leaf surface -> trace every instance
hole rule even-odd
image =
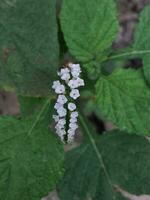
[[[145,81],[142,70],[136,70],[130,69],[126,70],[124,69],[120,69],[115,71],[109,76],[101,76],[98,81],[96,85],[96,97],[98,106],[105,117],[109,120],[115,123],[120,129],[124,129],[130,132],[141,134],[150,134],[150,120],[149,116],[150,112],[150,90]]]
[[[117,22],[116,15],[116,11],[115,4],[113,0],[93,0],[95,1],[87,0],[64,0],[63,2],[61,14],[61,24],[62,28],[67,44],[72,55],[76,57],[79,61],[84,62],[89,62],[93,60],[101,60],[104,56],[104,51],[108,49],[111,45],[116,35],[118,27]]]
[[[138,195],[149,194],[150,175],[149,170],[150,164],[149,160],[150,146],[149,142],[141,136],[131,135],[115,130],[104,135],[99,138],[99,140],[94,140],[93,134],[89,130],[90,138],[91,142],[83,144],[79,147],[67,153],[66,160],[66,171],[63,179],[59,187],[59,195],[61,200],[71,199],[72,200],[84,200],[88,199],[97,200],[125,200],[124,196],[116,190],[116,186],[122,188],[130,193]]]
[[[150,84],[150,63],[149,59],[150,55],[150,36],[149,32],[150,20],[150,6],[146,6],[146,7],[142,12],[140,16],[140,21],[138,25],[135,33],[135,40],[133,45],[133,49],[145,52],[146,53],[141,54],[141,58],[143,58],[144,72],[145,76],[149,82]]]
[[[49,101],[46,100],[43,105],[39,113],[35,116],[36,115],[20,118],[22,119],[17,119],[10,117],[1,117],[0,120],[1,127],[0,128],[0,194],[0,199],[11,200],[40,200],[42,197],[47,195],[50,190],[54,189],[57,182],[62,177],[63,171],[63,150],[62,146],[58,141],[53,133],[49,130],[49,116],[51,112],[50,107]]]
[[[6,89],[15,88],[18,93],[27,95],[38,96],[47,96],[49,92],[49,87],[55,77],[56,71],[58,64],[59,51],[57,33],[56,13],[55,12],[56,0],[46,0],[42,1],[28,0],[11,0],[13,1],[7,0],[9,1],[2,1],[0,4],[0,87]]]

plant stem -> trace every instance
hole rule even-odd
[[[111,56],[106,60],[111,60],[118,59],[129,56],[135,55],[139,55],[150,54],[150,50],[142,50],[140,51],[133,51],[120,54],[112,56]]]

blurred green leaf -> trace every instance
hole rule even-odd
[[[54,133],[50,131],[49,126],[49,117],[51,113],[50,103],[47,99],[35,117],[35,115],[26,117],[22,117],[21,119],[16,119],[12,117],[1,117],[0,120],[1,127],[0,128],[0,189],[0,199],[11,200],[40,200],[42,197],[47,195],[49,191],[55,188],[56,184],[63,174],[63,148],[60,142],[56,138]]]
[[[115,123],[120,129],[124,129],[130,132],[141,134],[149,134],[150,130],[150,120],[149,116],[150,110],[150,90],[145,81],[144,80],[143,71],[139,70],[127,69],[129,70],[122,69],[118,69],[108,76],[101,76],[98,81],[96,85],[96,97],[98,106],[100,110],[107,119]]]
[[[33,115],[37,115],[38,111],[39,112],[43,105],[46,100],[46,98],[40,98],[32,97],[18,96],[18,98],[20,105],[20,110],[21,116],[25,117],[25,116],[27,117]]]
[[[79,61],[84,62],[90,62],[94,60],[98,61],[102,60],[106,55],[105,49],[106,51],[111,45],[116,36],[117,31],[118,29],[118,25],[116,17],[116,11],[115,4],[113,0],[98,0],[94,1],[88,0],[85,1],[81,0],[64,0],[63,2],[61,14],[61,23],[64,36],[70,51]]]
[[[146,49],[148,50],[150,46],[149,42],[150,40],[150,36],[148,32],[148,28],[150,17],[150,6],[146,6],[144,10],[142,11],[140,16],[140,20],[137,26],[135,34],[134,48],[138,50],[146,50]]]
[[[144,72],[145,76],[149,82],[150,84],[150,63],[149,59],[150,55],[150,36],[149,32],[150,16],[150,6],[146,6],[144,10],[142,12],[140,17],[140,21],[137,27],[135,34],[135,40],[133,45],[133,49],[137,51],[139,51],[142,53],[139,55],[142,59],[143,57]]]
[[[6,1],[1,1],[0,4],[0,87],[5,89],[16,88],[17,92],[22,94],[36,96],[47,96],[49,92],[50,85],[55,77],[57,66],[58,68],[59,50],[57,34],[56,9],[56,0],[46,0],[42,1],[28,0],[19,0],[21,1],[13,0],[8,0]]]
[[[63,179],[59,187],[59,195],[61,200],[71,199],[72,200],[84,200],[88,199],[97,200],[126,200],[120,193],[115,190],[116,185],[124,190],[137,195],[145,194],[149,193],[150,175],[149,171],[150,165],[149,158],[150,150],[150,146],[149,142],[144,138],[139,136],[126,134],[123,132],[116,131],[108,132],[95,141],[90,130],[89,131],[91,143],[84,143],[79,147],[67,153],[66,158],[66,171]]]

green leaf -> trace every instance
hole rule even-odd
[[[141,134],[149,134],[150,130],[150,120],[149,116],[150,112],[150,90],[146,83],[144,79],[142,70],[137,70],[129,69],[127,70],[123,69],[119,69],[114,72],[109,76],[101,76],[96,85],[96,97],[98,105],[100,110],[107,119],[115,123],[120,129],[124,129],[130,132]]]
[[[150,16],[150,6],[146,6],[146,7],[142,12],[140,17],[140,21],[137,27],[135,34],[135,40],[133,45],[133,49],[136,50],[143,52],[143,54],[141,54],[141,58],[143,58],[144,70],[145,77],[146,77],[149,82],[150,82],[150,63],[149,59],[150,53],[150,36],[149,32]]]
[[[39,112],[46,100],[46,98],[40,98],[32,97],[18,96],[18,99],[20,104],[20,108],[21,116],[28,116],[26,117],[33,115],[37,115],[38,111]]]
[[[148,27],[150,18],[150,6],[146,6],[144,10],[141,13],[140,17],[140,21],[136,29],[135,35],[134,48],[140,50],[138,49],[145,50],[150,50],[150,43],[149,45],[150,38],[149,31]]]
[[[49,89],[50,85],[55,77],[56,71],[58,64],[59,50],[57,34],[56,10],[55,9],[56,4],[56,0],[46,0],[42,1],[28,0],[22,0],[18,1],[14,0],[15,1],[2,1],[0,5],[0,87],[5,89],[16,88],[17,92],[23,94],[27,95],[40,96],[45,96],[49,93]]]
[[[106,54],[105,50],[107,50],[111,45],[116,35],[118,27],[116,16],[116,11],[115,4],[113,0],[86,0],[64,0],[61,13],[61,24],[64,35],[66,41],[70,51],[79,61],[84,62],[90,62],[94,60],[103,60]]]
[[[61,143],[56,139],[55,134],[50,131],[49,126],[49,117],[51,112],[49,100],[46,100],[43,105],[40,111],[36,116],[32,116],[24,117],[20,119],[16,119],[11,117],[1,117],[0,120],[1,127],[0,128],[0,194],[0,199],[11,200],[40,200],[42,197],[47,195],[49,191],[55,188],[57,181],[62,177],[63,171],[63,149]]]
[[[116,186],[124,190],[134,194],[139,195],[149,193],[150,175],[149,170],[150,164],[149,159],[150,149],[150,145],[148,141],[142,137],[134,135],[129,135],[122,132],[117,131],[108,132],[95,141],[91,133],[88,129],[88,134],[91,142],[83,144],[79,147],[67,153],[66,158],[66,171],[63,179],[59,187],[59,195],[61,200],[71,199],[72,200],[84,200],[88,199],[97,200],[126,200],[120,193],[115,190]]]
[[[144,67],[144,73],[145,77],[149,84],[150,84],[150,58],[149,60],[150,56],[150,55],[145,55],[143,59]]]

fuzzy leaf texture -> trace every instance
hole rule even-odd
[[[149,56],[150,58],[150,36],[149,32],[150,20],[150,6],[146,6],[146,7],[142,12],[140,17],[140,21],[137,27],[135,34],[135,40],[133,45],[133,49],[138,52],[142,52],[139,54],[142,59],[143,57],[144,73],[146,78],[149,82],[150,84],[150,61]]]
[[[39,113],[43,106],[46,100],[46,98],[38,98],[32,97],[18,96],[18,99],[20,104],[20,108],[21,116],[26,117],[32,116],[32,118],[34,114],[36,117],[38,113]]]
[[[49,109],[50,105],[48,101],[46,101],[41,108],[40,112],[36,116],[32,117],[33,116],[24,117],[20,119],[16,119],[12,117],[0,117],[0,158],[0,199],[11,200],[40,200],[42,197],[47,195],[49,191],[55,188],[55,185],[62,176],[63,172],[63,149],[61,143],[56,139],[55,134],[50,131],[49,126],[49,114],[51,110]]]
[[[116,186],[117,187],[137,196],[145,194],[149,194],[150,175],[149,171],[150,163],[149,161],[150,147],[149,141],[140,136],[125,134],[124,132],[120,132],[116,130],[117,131],[108,132],[95,141],[93,137],[91,132],[88,134],[91,134],[91,143],[87,143],[83,144],[79,147],[67,153],[66,160],[66,171],[63,179],[59,187],[59,192],[60,200],[64,200],[68,199],[75,200],[85,200],[89,199],[96,200],[127,200],[121,193],[116,190]]]
[[[101,76],[98,81],[96,85],[96,98],[98,106],[104,117],[113,122],[121,129],[125,129],[129,132],[133,132],[139,134],[145,134],[150,135],[150,120],[149,116],[150,112],[150,90],[145,81],[144,82],[143,71],[139,70],[127,69],[129,70],[122,69],[118,69],[108,76]]]
[[[58,64],[59,51],[57,33],[57,27],[55,5],[56,7],[56,0],[45,0],[41,1],[31,0],[9,0],[7,1],[1,1],[0,4],[0,87],[6,90],[16,88],[17,92],[21,94],[36,96],[44,96],[48,95],[49,91],[49,86],[52,82],[55,77]]]
[[[61,24],[65,39],[72,55],[76,57],[79,61],[84,62],[90,62],[94,60],[101,60],[103,56],[105,50],[107,50],[111,45],[116,35],[118,27],[116,16],[116,11],[115,4],[113,0],[74,0],[64,0],[63,2],[61,14]]]

